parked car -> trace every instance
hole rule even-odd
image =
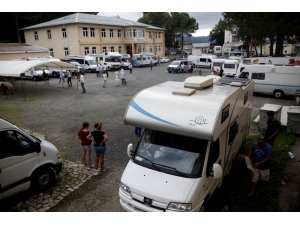
[[[0,144],[1,142],[0,155],[0,200],[16,194],[27,189],[32,188],[38,191],[42,191],[50,187],[55,181],[55,176],[61,172],[62,166],[62,161],[59,153],[56,147],[51,143],[47,141],[29,134],[25,132],[13,124],[0,117]]]
[[[38,80],[42,80],[43,69],[38,67],[33,67],[35,68],[30,68],[29,70],[25,71],[25,78],[29,78],[35,81]],[[50,73],[50,71],[46,69],[44,69],[45,73],[49,75]]]
[[[178,61],[173,61],[168,67],[168,69],[167,69],[169,73],[173,72],[177,73],[184,72],[188,72],[189,66],[191,63],[192,65],[192,61],[184,60],[176,60]],[[184,64],[184,68],[182,69],[181,65]]]
[[[170,59],[166,57],[164,57],[160,59],[160,63],[166,63],[170,61]]]

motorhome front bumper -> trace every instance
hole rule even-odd
[[[62,169],[62,161],[59,162],[54,165],[55,172],[56,170],[56,175],[60,173]]]

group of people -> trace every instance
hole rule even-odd
[[[219,69],[217,69],[215,70],[213,66],[210,71],[210,74],[213,75],[219,76],[222,77],[224,73],[224,71],[221,66],[219,71]]]
[[[96,69],[96,77],[101,77],[105,75],[107,77],[109,77],[108,70],[108,66],[104,64],[103,65],[101,64],[97,64]]]
[[[104,166],[104,155],[106,151],[106,146],[105,142],[108,141],[108,137],[105,132],[102,131],[102,123],[100,122],[95,123],[94,126],[95,130],[93,130],[90,134],[89,129],[89,124],[88,122],[84,122],[81,129],[80,129],[78,133],[78,137],[81,141],[80,146],[81,144],[82,152],[82,163],[89,169],[94,169],[102,171],[105,171],[106,169]],[[93,143],[95,154],[96,154],[95,159],[95,164],[96,165],[92,166],[91,161],[91,147],[92,143]]]

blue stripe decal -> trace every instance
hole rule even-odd
[[[136,103],[133,100],[131,103],[131,107],[132,107],[139,112],[146,116],[159,121],[162,122],[172,125],[176,126],[180,126],[176,124],[174,124],[172,123],[159,118],[148,112],[142,108]]]
[[[287,87],[300,88],[300,86],[286,85],[276,84],[272,84],[258,83],[254,83],[255,85],[259,85],[274,86],[280,86]]]

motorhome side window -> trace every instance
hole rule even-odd
[[[228,118],[229,114],[230,104],[228,104],[222,111],[222,115],[221,124]]]
[[[235,68],[235,64],[224,64],[224,68],[233,69]]]
[[[231,124],[230,128],[229,137],[228,144],[232,144],[232,143],[236,136],[238,132],[238,128],[237,119],[234,119],[236,120],[232,123]]]
[[[200,58],[200,62],[206,62],[206,58]]]
[[[252,73],[252,79],[263,80],[265,79],[265,73]]]
[[[165,173],[183,177],[200,177],[202,174],[203,167],[208,141],[164,132],[153,130],[146,130],[143,133],[139,143],[133,156],[132,157],[133,162],[142,166]]]
[[[211,147],[208,160],[206,174],[207,178],[209,176],[213,176],[213,165],[214,163],[218,163],[220,152],[220,146],[219,139],[215,140],[217,141],[211,143]]]
[[[0,159],[7,158],[7,157],[25,155],[29,153],[33,152],[32,143],[28,138],[18,132],[9,130],[7,131],[1,131],[0,134],[0,140],[1,146],[0,155]]]

